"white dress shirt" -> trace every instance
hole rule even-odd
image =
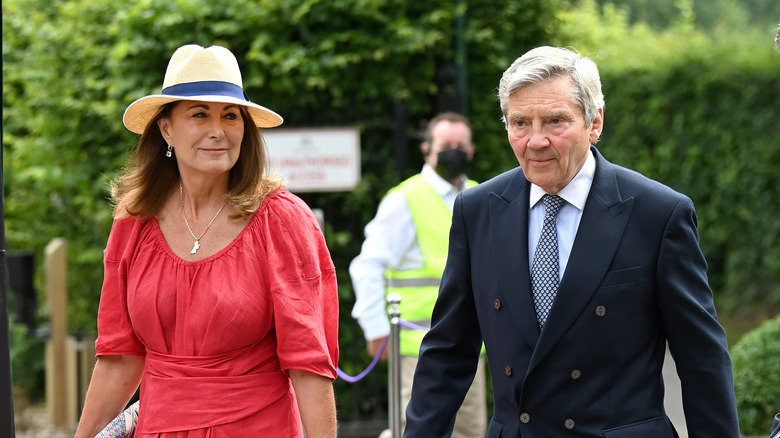
[[[412,216],[405,197],[402,191],[396,190],[387,194],[379,204],[376,215],[365,227],[365,240],[362,245],[361,252],[350,264],[349,270],[356,299],[351,315],[358,320],[366,339],[370,340],[388,335],[390,330],[385,301],[386,290],[385,271],[390,269],[397,270],[406,270],[420,268],[424,266],[424,258],[418,242]],[[426,164],[421,171],[422,178],[440,195],[451,210],[456,196],[460,190],[438,175],[435,170]],[[460,188],[465,186],[465,176]]]
[[[566,201],[559,211],[557,217],[557,225],[559,260],[559,280],[563,277],[582,215],[583,210],[594,178],[596,165],[594,155],[589,151],[586,161],[575,177],[563,188],[557,194]],[[545,211],[543,203],[538,201],[547,193],[540,187],[531,183],[529,203],[530,208],[528,236],[529,240],[529,270],[531,269],[536,248],[540,237]]]

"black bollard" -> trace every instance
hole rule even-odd
[[[34,251],[9,251],[7,254],[7,266],[9,286],[13,293],[15,304],[15,311],[13,322],[18,323],[26,324],[28,336],[34,336],[36,331],[37,323],[37,301],[36,292],[33,284],[34,262]]]

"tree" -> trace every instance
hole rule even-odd
[[[718,27],[730,28],[743,27],[748,24],[761,28],[775,26],[780,15],[780,4],[774,0],[623,0],[619,1],[611,0],[598,0],[598,4],[603,7],[610,5],[618,6],[627,12],[632,23],[646,23],[659,30],[667,28],[683,19],[689,19],[699,27],[703,29],[711,30]]]

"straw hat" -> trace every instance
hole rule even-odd
[[[249,101],[243,89],[241,73],[235,56],[225,47],[213,46],[206,48],[196,45],[186,45],[177,49],[170,59],[166,72],[161,93],[140,98],[129,105],[123,114],[123,124],[132,132],[141,134],[162,105],[179,100],[201,101],[239,104],[245,107],[258,127],[266,128],[280,125],[283,121],[282,117],[273,111]]]

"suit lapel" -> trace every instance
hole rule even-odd
[[[564,336],[576,319],[589,310],[584,308],[595,293],[602,279],[608,270],[619,244],[633,205],[633,197],[623,201],[618,190],[614,165],[606,161],[595,148],[592,148],[597,164],[593,183],[583,213],[567,266],[555,300],[529,366],[529,371],[549,353],[560,338]]]
[[[502,306],[507,309],[516,326],[530,347],[534,349],[540,334],[531,292],[528,253],[528,217],[530,184],[525,178],[519,167],[510,182],[502,193],[490,193],[489,205],[490,211],[490,228],[489,232],[492,251],[492,261],[497,268],[500,290],[503,291]]]

